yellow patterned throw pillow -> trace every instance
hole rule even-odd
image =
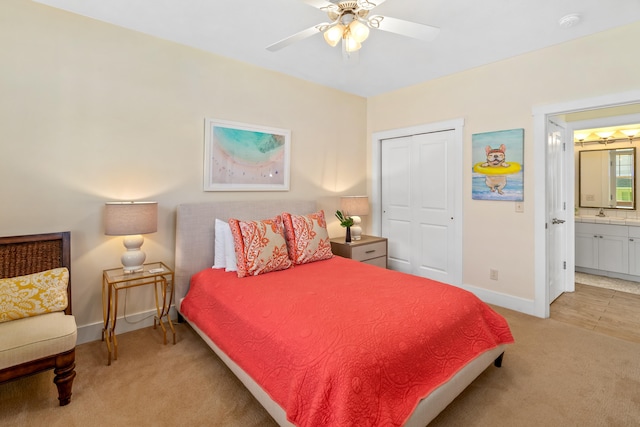
[[[67,268],[62,267],[29,275],[10,278],[0,279],[0,322],[4,322],[51,312],[63,311],[68,305],[67,289],[69,277],[69,273]]]

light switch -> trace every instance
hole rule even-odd
[[[524,202],[516,202],[515,205],[515,212],[519,213],[523,213],[524,211]]]

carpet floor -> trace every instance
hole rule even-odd
[[[275,426],[274,421],[187,324],[177,326],[178,340],[176,345],[163,345],[161,333],[149,327],[119,336],[119,359],[106,367],[106,351],[103,341],[81,344],[77,349],[77,372],[71,404],[64,407],[57,406],[57,396],[51,372],[0,385],[0,425],[59,426],[263,426]],[[516,343],[507,349],[502,368],[490,367],[432,422],[431,426],[636,426],[640,417],[640,344],[600,334],[551,319],[540,319],[497,307],[511,325]]]

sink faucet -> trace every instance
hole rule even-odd
[[[603,210],[603,207],[602,209],[601,207],[599,212],[596,216],[600,217],[604,217],[606,216]]]

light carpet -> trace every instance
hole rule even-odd
[[[148,328],[121,335],[119,339],[119,359],[107,367],[104,343],[96,342],[80,345],[77,350],[77,375],[70,406],[58,407],[51,373],[40,374],[26,379],[0,385],[0,425],[59,426],[275,426],[274,421],[195,333],[186,324],[177,327],[178,341],[176,345],[162,345],[161,332]],[[506,352],[502,368],[490,367],[432,422],[432,426],[636,426],[640,417],[640,344],[603,335],[550,319],[541,319],[500,308],[496,308],[510,323],[516,342]]]

